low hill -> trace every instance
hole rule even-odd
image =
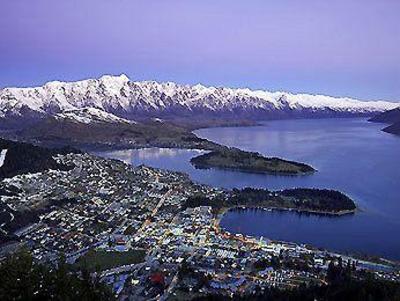
[[[226,147],[221,149],[197,156],[191,159],[191,164],[200,169],[216,168],[223,169],[254,173],[267,173],[287,175],[301,175],[315,172],[315,169],[306,164],[297,162],[284,160],[279,158],[267,158],[258,153],[243,151],[239,149]]]
[[[400,121],[396,123],[394,123],[394,124],[387,127],[383,129],[383,131],[389,133],[397,135],[400,135]]]
[[[201,194],[199,194],[189,197],[184,204],[184,208],[194,208],[200,206],[211,206],[217,212],[222,209],[228,209],[241,207],[250,208],[266,208],[282,210],[295,210],[299,212],[310,212],[318,214],[324,214],[337,215],[354,213],[357,208],[355,202],[347,196],[339,191],[324,189],[310,189],[304,188],[288,189],[280,191],[270,191],[266,189],[259,189],[247,187],[242,189],[234,189],[227,199],[214,198]]]
[[[380,114],[370,119],[369,120],[369,121],[374,122],[390,124],[389,126],[385,127],[382,131],[393,134],[398,135],[400,135],[400,106],[399,108],[387,111]]]
[[[217,145],[207,140],[199,138],[188,130],[160,120],[150,120],[138,123],[130,121],[124,122],[119,119],[112,122],[104,120],[97,120],[89,122],[82,118],[92,118],[92,116],[72,115],[68,115],[67,118],[61,118],[59,116],[46,118],[31,126],[12,133],[16,139],[31,142],[45,146],[57,147],[70,146],[82,149],[132,148],[155,147],[214,149]]]
[[[388,123],[392,124],[393,123],[400,122],[400,107],[398,108],[381,113],[368,120],[372,122],[384,123]]]

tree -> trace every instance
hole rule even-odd
[[[23,249],[8,257],[0,263],[0,300],[98,300],[113,300],[114,298],[110,290],[96,278],[93,279],[89,273],[83,271],[73,272],[65,261],[65,257],[62,256],[56,266],[49,266],[37,263],[33,259],[31,255],[26,249]]]

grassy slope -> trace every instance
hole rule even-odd
[[[57,146],[69,145],[80,148],[136,148],[153,146],[158,147],[172,147],[187,148],[214,149],[216,144],[204,139],[199,138],[188,130],[168,123],[147,121],[146,123],[130,124],[120,123],[119,124],[107,123],[97,123],[87,124],[74,122],[67,120],[58,120],[50,117],[32,126],[15,132],[15,138],[24,140],[38,144]]]
[[[84,267],[90,271],[102,270],[106,270],[111,268],[124,265],[140,263],[144,261],[145,255],[145,251],[140,249],[138,250],[130,250],[125,252],[111,251],[110,252],[99,250],[92,250],[87,253],[78,260],[76,264],[77,266],[82,268]]]

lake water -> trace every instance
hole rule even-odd
[[[135,165],[140,164],[180,171],[188,173],[194,181],[220,187],[230,188],[247,186],[274,189],[297,187],[308,187],[337,189],[347,194],[355,200],[362,211],[354,215],[334,217],[300,214],[289,212],[269,212],[257,210],[237,211],[228,212],[221,221],[221,226],[230,231],[282,240],[299,242],[344,252],[356,252],[382,256],[400,260],[400,138],[380,131],[383,125],[370,123],[360,118],[345,119],[289,120],[266,122],[263,126],[245,127],[209,128],[196,131],[198,136],[226,145],[238,147],[245,150],[256,151],[268,156],[276,156],[310,164],[319,171],[312,175],[295,177],[254,174],[217,170],[196,170],[189,162],[190,158],[202,152],[196,150],[148,149],[108,152],[101,155],[124,160]]]

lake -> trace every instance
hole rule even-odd
[[[400,230],[400,138],[380,131],[383,125],[371,123],[361,118],[339,119],[287,120],[265,122],[262,126],[209,128],[195,131],[198,136],[226,145],[238,147],[245,150],[256,151],[268,156],[274,156],[303,162],[311,165],[319,171],[315,174],[306,176],[278,176],[218,170],[196,170],[189,162],[190,158],[202,152],[197,150],[160,149],[156,148],[101,153],[103,156],[121,159],[134,165],[145,164],[150,166],[186,172],[194,181],[215,186],[229,188],[247,186],[274,189],[301,187],[338,189],[354,199],[361,210],[354,215],[331,217],[290,212],[268,212],[260,210],[234,211],[228,212],[221,221],[221,226],[231,232],[267,237],[273,239],[299,242],[343,252],[353,252],[377,255],[400,260],[400,239],[396,238]]]

